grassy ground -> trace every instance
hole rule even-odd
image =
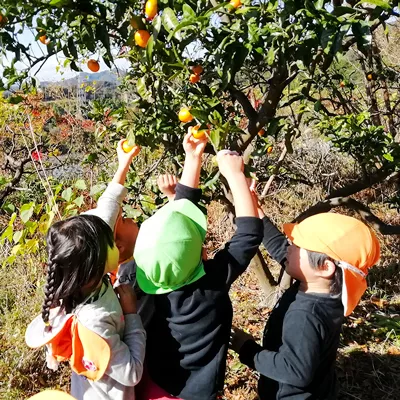
[[[341,386],[339,399],[378,399],[393,400],[399,398],[400,388],[400,305],[400,265],[398,259],[400,244],[399,238],[381,238],[382,248],[382,259],[380,265],[373,269],[369,276],[369,288],[362,301],[355,311],[345,322],[337,361],[338,373]],[[27,256],[12,267],[0,269],[0,398],[5,400],[24,399],[39,391],[50,387],[68,390],[69,371],[67,366],[63,366],[57,373],[53,373],[45,367],[43,350],[33,351],[27,348],[24,342],[24,331],[31,319],[39,312],[42,299],[43,273],[43,266],[37,259]],[[234,324],[245,329],[259,339],[271,310],[263,306],[263,297],[253,273],[250,269],[232,286],[231,295],[235,311]],[[234,354],[230,352],[223,398],[229,400],[256,399],[257,374],[240,363]],[[276,197],[267,200],[265,207],[266,212],[278,225],[293,218],[295,213],[318,198],[319,193],[297,188],[296,192],[283,190]],[[225,220],[222,207],[214,204],[209,211],[210,220],[207,249],[211,253],[231,236],[232,231],[226,228],[229,222]],[[400,223],[398,214],[380,205],[375,211],[389,223]],[[276,277],[279,269],[272,261],[268,261],[273,272]]]

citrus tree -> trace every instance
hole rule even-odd
[[[228,147],[244,154],[250,171],[257,171],[263,195],[267,193],[275,176],[282,172],[286,154],[293,152],[293,141],[301,135],[306,126],[319,130],[333,145],[354,158],[360,174],[351,183],[326,188],[326,197],[307,214],[345,204],[359,209],[364,216],[371,215],[366,207],[348,197],[383,180],[398,177],[400,151],[398,126],[400,119],[399,100],[399,72],[383,58],[375,38],[378,31],[387,36],[392,22],[398,19],[398,1],[371,0],[367,2],[310,0],[300,1],[258,0],[206,1],[188,0],[108,1],[40,0],[28,2],[17,0],[4,0],[0,6],[0,34],[3,64],[2,88],[14,88],[17,83],[25,90],[38,86],[33,74],[51,57],[57,57],[62,65],[78,71],[83,61],[91,71],[99,71],[101,58],[110,69],[117,58],[127,59],[130,67],[121,87],[130,94],[131,99],[112,111],[113,124],[102,131],[109,135],[126,136],[140,145],[154,150],[161,149],[178,169],[182,160],[181,137],[189,126],[195,126],[198,132],[209,135],[211,145],[206,149],[210,156],[220,149]],[[208,200],[219,198],[232,210],[229,192],[218,178],[217,168],[210,161],[203,180]],[[31,29],[43,51],[39,56],[21,40],[21,33]],[[265,281],[263,260],[259,253],[255,265],[266,292],[276,283],[271,279]],[[97,105],[90,115],[99,122],[104,115],[102,107]],[[386,225],[374,218],[377,228],[387,234]],[[18,102],[21,96],[16,93],[9,101]],[[394,227],[389,233],[400,233]],[[358,66],[352,71],[349,65]]]

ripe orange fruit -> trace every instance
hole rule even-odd
[[[93,59],[90,59],[87,64],[88,67],[90,71],[94,72],[98,72],[100,68],[99,62]]]
[[[273,146],[269,146],[267,149],[267,153],[271,153],[273,150]]]
[[[262,137],[265,133],[265,131],[266,130],[262,129],[258,132],[258,136]]]
[[[194,84],[200,81],[200,76],[195,74],[191,74],[189,78],[189,81]]]
[[[195,127],[192,127],[191,132],[193,137],[197,139],[203,138],[207,132],[208,135],[211,132],[208,130],[204,130],[206,129],[200,130],[199,131],[200,125],[196,125]]]
[[[147,45],[149,38],[150,40],[150,35],[148,31],[144,30],[138,30],[135,34],[134,38],[137,45],[143,48],[145,48]]]
[[[129,153],[134,147],[137,147],[134,145],[130,146],[128,140],[127,140],[123,142],[122,147],[125,153]]]
[[[145,5],[145,13],[148,19],[151,20],[156,16],[158,9],[157,4],[157,0],[147,0],[146,4]]]
[[[241,6],[241,1],[239,0],[231,0],[230,3],[230,5],[234,7],[235,8],[237,8]]]
[[[43,35],[39,37],[39,41],[43,44],[45,45],[49,44],[50,40],[48,40],[46,35]]]
[[[201,65],[197,65],[197,66],[192,67],[192,70],[195,75],[200,75],[203,71],[203,67]]]
[[[180,121],[185,123],[190,122],[193,120],[193,117],[190,112],[189,109],[185,108],[182,108],[179,112],[178,117]]]
[[[367,76],[367,80],[370,81],[374,80],[373,79],[373,77],[372,73],[369,73]]]
[[[0,28],[2,28],[6,25],[8,21],[7,17],[2,14],[0,14]]]

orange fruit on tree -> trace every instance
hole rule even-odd
[[[239,0],[231,0],[230,3],[231,6],[235,8],[237,8],[241,6],[241,1]]]
[[[368,73],[370,74],[367,74],[367,79],[368,81],[372,81],[373,80],[373,76],[372,73]]]
[[[191,74],[189,78],[189,81],[194,84],[200,81],[200,76],[195,74]]]
[[[93,59],[90,59],[87,64],[88,67],[90,71],[94,72],[98,72],[100,68],[99,62]]]
[[[122,147],[125,153],[129,153],[133,148],[134,146],[129,145],[129,143],[127,140],[123,142]]]
[[[0,13],[0,28],[2,28],[6,25],[8,21],[7,17]]]
[[[178,117],[180,121],[185,123],[190,122],[193,120],[193,117],[190,112],[188,108],[182,108],[179,112]]]
[[[145,5],[145,13],[148,19],[151,20],[156,16],[158,9],[157,4],[157,0],[147,0],[146,4]]]
[[[343,81],[340,82],[340,87],[342,88],[346,86],[346,83]]]
[[[134,37],[136,44],[141,47],[144,48],[146,47],[149,39],[150,39],[150,35],[148,31],[146,30],[139,30],[135,33]]]
[[[192,67],[192,70],[195,75],[200,75],[203,71],[203,67],[201,65],[197,65],[197,66]]]
[[[271,153],[273,150],[273,146],[269,146],[267,149],[267,153]]]
[[[197,139],[203,138],[207,132],[208,135],[210,132],[211,131],[204,129],[199,131],[200,125],[196,125],[195,127],[192,127],[191,132],[192,136]]]
[[[43,44],[45,45],[49,44],[50,41],[48,40],[46,35],[43,35],[39,37],[39,41]]]
[[[258,136],[262,137],[265,133],[265,131],[266,130],[262,129],[258,132]]]

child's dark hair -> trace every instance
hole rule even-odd
[[[343,277],[341,269],[337,264],[337,262],[325,254],[311,251],[307,250],[309,262],[311,267],[315,269],[320,269],[324,265],[325,261],[330,260],[336,265],[336,269],[331,282],[330,287],[330,293],[331,297],[338,297],[342,294]]]
[[[46,236],[48,257],[47,280],[45,287],[45,297],[42,308],[42,319],[47,324],[49,320],[49,313],[51,308],[60,304],[62,309],[70,313],[74,307],[84,300],[82,292],[83,287],[89,292],[95,288],[103,277],[109,248],[114,246],[113,232],[107,223],[97,216],[89,215],[81,215],[57,222],[51,226]]]

